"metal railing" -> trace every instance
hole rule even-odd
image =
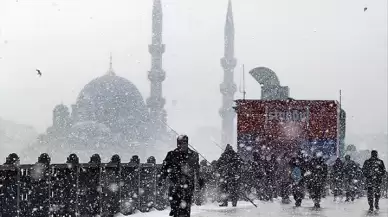
[[[12,217],[16,216],[21,217],[40,217],[87,216],[112,216],[118,213],[129,215],[138,210],[142,212],[146,212],[153,208],[160,210],[166,209],[168,203],[167,188],[165,183],[158,183],[164,181],[157,178],[162,165],[146,164],[122,163],[124,164],[56,164],[45,166],[41,164],[13,166],[0,166],[0,217]]]

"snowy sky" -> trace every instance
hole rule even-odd
[[[358,134],[387,132],[387,0],[295,0],[234,0],[233,5],[236,33],[236,56],[238,63],[234,80],[239,84],[243,63],[247,70],[257,66],[265,66],[274,70],[280,78],[281,84],[289,86],[292,97],[299,99],[338,99],[339,88],[343,93],[343,105],[348,115],[348,133]],[[0,0],[0,116],[13,121],[32,125],[42,132],[51,124],[53,106],[62,102],[68,105],[73,104],[82,87],[94,78],[102,75],[108,70],[109,52],[113,52],[114,68],[117,74],[130,80],[137,86],[145,98],[149,96],[149,83],[146,72],[150,69],[150,55],[147,47],[151,39],[151,22],[152,0]],[[198,127],[211,126],[219,128],[221,123],[218,113],[221,103],[219,88],[223,75],[219,60],[223,54],[223,32],[228,0],[162,0],[164,15],[164,41],[166,48],[163,64],[168,77],[163,84],[170,124],[180,132],[194,133]],[[246,84],[248,98],[259,98],[260,86],[248,74]],[[36,76],[36,67],[44,73],[40,79]],[[236,93],[237,99],[243,94]]]

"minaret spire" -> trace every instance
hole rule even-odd
[[[166,128],[165,124],[166,120],[166,112],[164,108],[165,100],[162,95],[162,83],[165,79],[165,72],[162,68],[162,56],[165,51],[165,46],[162,42],[162,26],[163,17],[161,0],[154,0],[153,4],[152,19],[152,42],[149,46],[149,52],[151,55],[151,69],[148,73],[148,78],[151,83],[151,87],[150,96],[147,100],[147,105],[149,109],[151,119],[156,132],[160,135],[164,134],[166,132]]]
[[[236,67],[237,61],[234,56],[234,35],[235,33],[231,0],[229,0],[225,26],[224,31],[224,56],[221,60],[221,65],[224,71],[224,78],[223,83],[220,84],[220,91],[222,95],[222,106],[219,112],[222,119],[222,128],[221,141],[223,145],[229,144],[233,143],[234,139],[234,133],[233,135],[234,127],[234,123],[235,113],[233,107],[234,99],[234,95],[236,92],[236,85],[234,82],[234,68]]]
[[[114,70],[113,69],[112,57],[112,53],[110,53],[110,59],[109,68],[107,72],[107,76],[108,75],[114,76],[115,74]]]
[[[234,23],[232,7],[232,3],[231,0],[229,0],[228,4],[228,8],[226,17],[226,21],[224,31],[225,43],[224,56],[229,58],[233,58],[234,56],[234,33],[235,35]]]

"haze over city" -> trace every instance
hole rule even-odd
[[[282,85],[289,86],[290,96],[296,99],[339,99],[339,90],[342,89],[342,105],[347,113],[347,134],[387,134],[387,0],[377,0],[314,1],[308,0],[291,1],[286,0],[245,0],[232,2],[236,34],[235,39],[235,55],[238,64],[235,70],[235,83],[240,86],[243,63],[247,71],[258,66],[264,66],[276,71]],[[116,73],[137,85],[145,100],[149,95],[150,84],[146,74],[150,69],[150,56],[148,49],[151,39],[151,23],[152,1],[129,0],[105,1],[56,1],[2,0],[0,6],[0,117],[20,123],[31,125],[43,133],[52,121],[52,111],[55,105],[62,103],[69,106],[74,103],[83,86],[93,79],[107,72],[109,65],[109,54],[113,53],[113,67]],[[199,128],[209,126],[220,129],[221,121],[218,113],[222,98],[219,88],[224,73],[219,61],[223,54],[223,35],[227,5],[227,0],[194,1],[163,0],[163,43],[167,45],[163,58],[163,68],[166,72],[166,79],[163,83],[163,94],[166,99],[167,121],[176,131],[194,134]],[[246,81],[247,98],[260,98],[260,86],[247,72]],[[36,76],[36,68],[44,74],[40,77]],[[237,92],[234,98],[241,98],[242,94]]]

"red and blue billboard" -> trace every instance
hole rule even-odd
[[[250,157],[253,151],[262,151],[280,154],[287,152],[295,152],[301,149],[309,153],[316,151],[320,151],[326,156],[338,156],[339,128],[339,105],[337,101],[329,100],[288,100],[236,100],[237,124],[237,132],[238,150],[243,156]]]

